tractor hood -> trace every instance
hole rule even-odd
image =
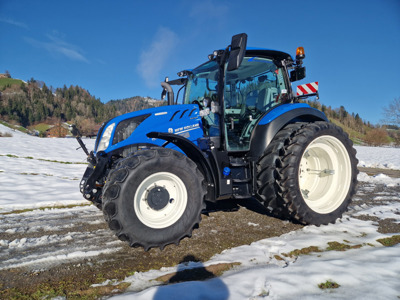
[[[164,106],[137,111],[125,114],[111,119],[103,124],[98,133],[95,145],[95,153],[102,151],[106,153],[122,151],[129,151],[131,147],[141,147],[160,146],[166,141],[159,139],[146,137],[148,132],[160,132],[177,134],[186,138],[194,142],[203,135],[201,120],[199,113],[199,107],[195,104],[188,104],[182,105]]]

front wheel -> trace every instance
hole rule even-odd
[[[132,247],[141,246],[146,250],[155,247],[163,248],[167,245],[173,243],[178,244],[180,240],[186,236],[190,236],[194,227],[200,222],[204,196],[206,192],[203,176],[194,162],[181,153],[170,149],[156,148],[137,152],[123,160],[115,171],[110,172],[103,194],[103,211],[110,227],[121,240],[126,240]]]

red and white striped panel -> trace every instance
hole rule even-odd
[[[318,82],[313,82],[311,83],[305,84],[297,86],[297,95],[305,95],[313,93],[317,93],[318,91]]]

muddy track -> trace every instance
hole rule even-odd
[[[90,299],[116,292],[120,286],[93,288],[92,284],[101,283],[108,279],[121,279],[135,272],[173,266],[184,261],[186,257],[190,256],[204,262],[223,250],[251,243],[258,240],[279,235],[302,228],[303,226],[271,217],[255,200],[236,201],[225,207],[214,207],[214,211],[202,215],[202,220],[199,228],[194,230],[192,238],[182,240],[179,246],[169,245],[162,251],[155,249],[145,252],[140,248],[131,248],[116,238],[108,228],[101,212],[93,206],[37,211],[6,215],[0,215],[0,299],[6,299],[13,296],[19,298],[26,296],[31,297],[40,290],[47,294],[51,294],[49,290],[57,294],[66,295],[70,298],[79,298],[85,295]],[[377,201],[371,201],[377,197],[382,197],[382,203],[389,204],[393,201],[399,201],[400,187],[385,187],[379,184],[361,183],[357,194],[346,216],[350,216],[368,207],[376,205]],[[381,226],[395,226],[389,222]],[[397,226],[392,231],[400,231]]]

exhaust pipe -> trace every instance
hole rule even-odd
[[[163,90],[161,95],[161,99],[164,100],[167,92],[168,92],[168,105],[173,105],[174,103],[174,94],[173,90],[171,86],[167,81],[168,81],[168,78],[166,78],[166,81],[162,82],[161,83],[162,88],[163,86]]]

